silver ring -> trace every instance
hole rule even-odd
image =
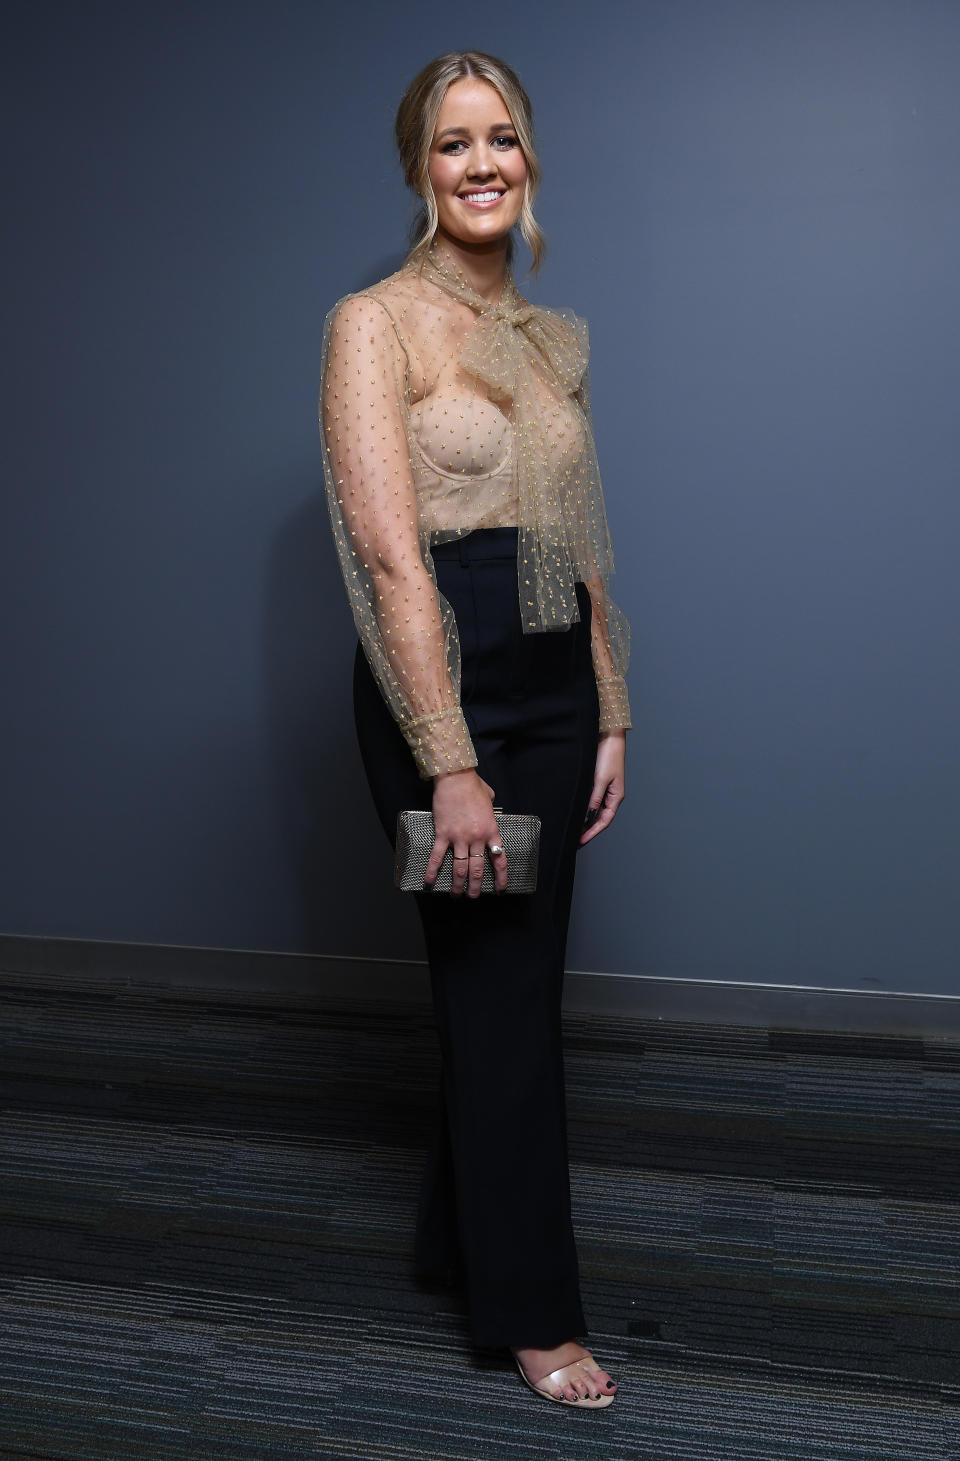
[[[467,855],[463,855],[459,856],[454,855],[453,861],[457,861],[468,860]]]
[[[489,851],[492,856],[498,856],[503,854],[504,848],[498,844],[490,845]]]

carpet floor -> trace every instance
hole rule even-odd
[[[573,1197],[591,1348],[621,1382],[615,1405],[597,1413],[556,1406],[529,1393],[504,1355],[473,1352],[456,1294],[423,1292],[412,1279],[410,1245],[420,1171],[432,1120],[438,1061],[430,1011],[408,1004],[364,1004],[13,972],[0,973],[0,1453],[4,1461],[153,1461],[153,1457],[275,1461],[285,1458],[589,1461],[959,1461],[960,1442],[960,1043],[916,1038],[800,1032],[575,1016],[566,1019]]]

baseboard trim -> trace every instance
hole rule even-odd
[[[69,976],[135,985],[163,985],[347,1001],[392,1000],[428,1003],[429,980],[425,962],[16,935],[0,935],[0,971],[39,976]],[[948,1038],[960,1035],[960,997],[899,992],[870,991],[570,970],[566,975],[564,1007],[571,1012],[652,1020]]]

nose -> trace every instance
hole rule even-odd
[[[488,178],[494,175],[497,170],[496,160],[493,154],[486,145],[480,145],[472,157],[469,171],[470,177]]]

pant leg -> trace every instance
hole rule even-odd
[[[592,782],[597,732],[596,692],[589,652],[589,598],[580,593],[583,622],[567,633],[522,636],[517,608],[515,560],[473,562],[437,562],[441,588],[454,607],[465,658],[463,704],[483,775],[506,810],[535,812],[543,822],[538,891],[533,895],[458,899],[436,894],[417,895],[426,938],[442,1053],[446,1138],[439,1140],[427,1169],[416,1250],[420,1267],[445,1267],[458,1251],[465,1266],[472,1331],[477,1344],[556,1344],[584,1330],[570,1208],[560,1014],[565,941],[576,847]],[[417,778],[411,757],[362,662],[357,673],[358,733],[381,818],[391,832],[400,806],[429,805],[431,787]]]
[[[355,722],[361,754],[376,810],[391,844],[395,845],[397,815],[403,809],[432,808],[432,782],[420,779],[408,747],[384,701],[359,643],[354,664],[353,693]],[[425,1280],[448,1281],[454,1274],[463,1274],[465,1267],[460,1247],[449,1127],[442,1078],[434,1134],[424,1170],[415,1241],[415,1262],[418,1275]]]

